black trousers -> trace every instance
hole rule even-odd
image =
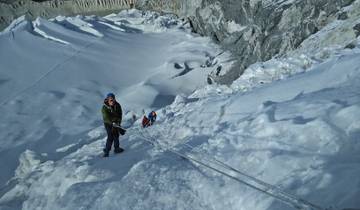
[[[104,123],[105,128],[107,133],[107,138],[106,145],[104,151],[105,153],[109,153],[107,152],[111,151],[112,144],[114,144],[114,150],[119,149],[119,132],[117,128],[115,128],[110,124]]]

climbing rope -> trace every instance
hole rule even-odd
[[[321,207],[303,199],[291,194],[276,186],[272,185],[245,173],[217,159],[212,157],[204,158],[204,155],[199,152],[196,152],[203,157],[197,156],[194,152],[194,147],[186,143],[182,144],[184,146],[192,150],[189,152],[181,152],[168,145],[162,145],[146,130],[148,129],[143,129],[143,131],[139,130],[140,135],[138,137],[160,149],[163,151],[168,151],[178,156],[203,166],[236,181],[258,191],[263,193],[276,199],[296,209],[303,210],[326,210]],[[163,134],[159,135],[164,138]]]

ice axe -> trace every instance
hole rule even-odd
[[[118,128],[118,130],[121,135],[125,135],[126,131],[127,130],[123,128],[119,125],[115,123],[113,123],[113,127]]]

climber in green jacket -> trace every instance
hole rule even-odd
[[[120,153],[124,151],[124,149],[119,146],[119,138],[120,134],[124,135],[125,134],[125,130],[121,128],[122,114],[122,109],[119,103],[115,100],[115,96],[113,93],[109,93],[106,97],[101,111],[102,113],[104,124],[107,134],[107,139],[105,148],[103,149],[104,155],[102,156],[107,157],[108,157],[111,150],[112,144],[114,145],[114,153]]]

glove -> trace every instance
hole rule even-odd
[[[121,127],[120,124],[114,122],[113,121],[112,126],[116,128],[120,128]]]
[[[121,128],[119,128],[119,132],[121,135],[125,135],[126,131],[125,129]]]

